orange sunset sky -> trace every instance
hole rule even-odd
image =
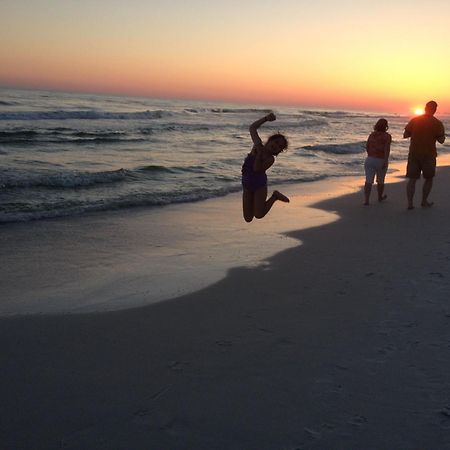
[[[0,5],[0,86],[136,95],[164,98],[203,99],[289,105],[358,109],[407,113],[433,98],[440,104],[440,112],[450,112],[450,60],[447,55],[450,38],[450,2],[446,0],[409,1],[399,0],[314,0],[163,0],[1,0]]]

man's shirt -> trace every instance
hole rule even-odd
[[[417,156],[428,156],[435,157],[437,156],[436,145],[436,141],[438,137],[445,135],[444,127],[442,122],[433,116],[425,114],[411,119],[405,128],[405,131],[409,132],[411,136],[410,145],[410,149],[409,147],[410,154]]]

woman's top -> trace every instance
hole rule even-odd
[[[366,148],[368,156],[378,158],[386,158],[385,150],[390,147],[389,146],[391,142],[391,136],[389,133],[381,131],[373,131],[369,136],[367,141]]]

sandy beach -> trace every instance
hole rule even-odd
[[[276,205],[277,211],[262,222],[243,227],[238,195],[196,205],[208,205],[209,216],[184,215],[183,222],[167,222],[167,246],[158,250],[180,255],[179,249],[198,248],[198,253],[184,250],[183,277],[171,281],[171,267],[158,266],[155,280],[147,261],[156,250],[143,246],[146,236],[137,241],[136,232],[148,228],[148,241],[159,222],[146,211],[135,213],[133,220],[118,216],[107,222],[93,216],[74,227],[63,220],[36,223],[32,237],[25,226],[2,227],[2,316],[0,320],[1,414],[0,437],[1,449],[292,450],[303,449],[450,450],[450,306],[448,297],[450,278],[450,167],[439,167],[431,199],[436,203],[431,209],[406,210],[405,181],[387,184],[388,201],[362,206],[361,179],[328,181],[315,193],[313,183],[293,193],[291,205]],[[173,242],[177,225],[192,230],[183,236],[194,245]],[[95,246],[100,263],[92,264],[88,247]],[[183,295],[161,302],[171,287]],[[195,234],[196,223],[206,224],[209,234]],[[112,237],[124,245],[111,248],[111,241],[100,236]],[[186,211],[180,207],[167,210],[169,215]],[[67,298],[69,307],[64,310],[58,297]],[[123,310],[129,300],[135,308]],[[153,295],[158,285],[164,292]]]

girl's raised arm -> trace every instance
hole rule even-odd
[[[269,113],[269,114],[256,121],[250,125],[249,129],[252,140],[255,146],[262,146],[262,143],[261,139],[258,134],[257,130],[261,125],[267,121],[272,121],[276,120],[276,118],[275,114],[271,113]]]

